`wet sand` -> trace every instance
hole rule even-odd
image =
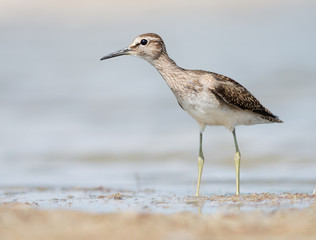
[[[0,206],[0,240],[31,239],[118,239],[249,239],[316,239],[316,208],[315,195],[295,193],[274,194],[270,193],[256,194],[242,195],[241,197],[233,196],[189,197],[183,197],[178,200],[200,209],[200,213],[185,211],[164,214],[147,209],[142,211],[128,210],[98,214],[89,212],[60,209],[47,210],[37,207],[36,202],[3,202]],[[127,193],[104,194],[103,198],[108,199],[104,204],[110,204],[114,200],[118,205],[129,199]],[[221,205],[221,210],[211,214],[203,213],[208,203],[217,207]],[[244,206],[254,206],[258,206],[253,210],[239,210]],[[152,202],[150,206],[160,204],[152,199],[147,200]],[[287,204],[287,208],[282,208],[283,204]],[[164,201],[169,201],[167,196]],[[298,202],[300,207],[295,207]],[[230,209],[228,212],[222,209]],[[70,202],[75,199],[70,198]]]

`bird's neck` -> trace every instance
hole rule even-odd
[[[184,78],[181,77],[185,74],[183,74],[185,70],[182,68],[176,65],[176,64],[166,53],[162,53],[159,57],[151,62],[151,63],[158,71],[172,90],[177,90],[182,85],[183,87]]]

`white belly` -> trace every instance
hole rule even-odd
[[[191,98],[184,101],[180,103],[184,110],[190,114],[199,124],[203,130],[206,125],[218,125],[223,126],[232,131],[237,125],[251,125],[263,123],[267,123],[270,122],[262,118],[257,114],[246,110],[242,110],[219,102],[215,97],[211,98],[209,94],[205,99],[201,98],[197,99]]]

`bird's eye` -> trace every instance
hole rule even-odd
[[[145,45],[149,42],[145,39],[142,39],[140,43],[142,44],[140,45]]]

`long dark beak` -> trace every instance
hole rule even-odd
[[[118,51],[112,53],[105,56],[100,59],[101,61],[107,59],[115,57],[124,55],[128,55],[130,51],[130,49],[129,48],[126,48],[122,49]]]

